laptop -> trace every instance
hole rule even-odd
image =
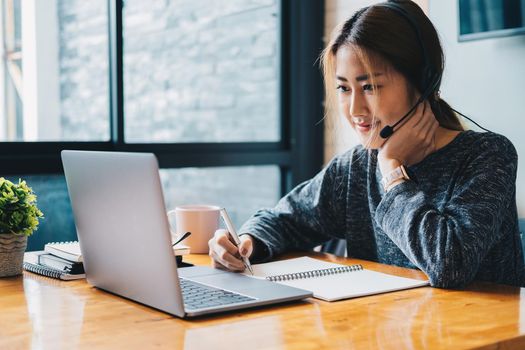
[[[150,153],[79,151],[61,151],[63,166],[88,283],[98,288],[179,317],[189,317],[299,300],[313,296],[311,292],[205,266],[197,266],[178,268],[171,244],[171,238],[156,156]]]

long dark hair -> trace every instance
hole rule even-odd
[[[357,50],[358,55],[369,70],[371,60],[378,57],[404,76],[412,87],[423,93],[431,82],[425,78],[425,66],[429,66],[435,78],[436,86],[428,98],[433,112],[440,126],[453,130],[461,130],[465,129],[458,117],[447,102],[440,98],[439,93],[440,78],[444,69],[444,56],[442,47],[436,30],[431,22],[418,5],[409,0],[396,0],[394,4],[410,16],[412,23],[387,5],[395,1],[377,4],[362,8],[335,30],[332,39],[322,53],[321,62],[325,82],[326,100],[325,109],[328,116],[335,103],[335,56],[339,48],[344,45],[348,45]],[[421,46],[423,45],[426,52],[425,59]],[[420,39],[415,29],[414,25],[418,27]]]

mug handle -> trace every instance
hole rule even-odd
[[[176,210],[174,209],[170,210],[169,210],[166,214],[168,218],[169,228],[172,239],[172,242],[177,241],[177,239],[182,235],[178,233],[173,231],[172,228],[172,226],[170,222],[170,216],[176,212]]]

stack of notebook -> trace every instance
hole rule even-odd
[[[71,280],[85,278],[83,263],[78,242],[64,242],[60,243],[49,243],[44,246],[44,251],[29,252],[24,255],[24,269],[36,273],[50,277],[66,280]]]
[[[24,269],[38,274],[63,280],[72,280],[85,278],[82,256],[79,243],[75,242],[69,242],[49,243],[44,245],[44,251],[27,252],[24,256]],[[187,246],[179,244],[173,248],[179,267],[189,264],[182,263],[182,255],[189,254],[190,250]]]

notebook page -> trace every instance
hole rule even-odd
[[[65,243],[52,243],[48,245],[52,246],[52,248],[68,253],[79,256],[81,255],[80,246],[78,242],[67,242]]]
[[[390,275],[369,270],[360,270],[351,272],[312,278],[278,282],[283,284],[312,291],[314,293],[314,297],[325,300],[330,301],[383,293],[429,285],[428,281],[424,281]]]
[[[357,271],[347,272],[330,275],[284,281],[280,281],[279,283],[311,291],[314,293],[314,297],[325,300],[330,301],[388,292],[398,290],[418,287],[428,285],[428,281],[423,281],[391,275],[364,269]],[[344,266],[344,265],[327,262],[307,257],[303,257],[293,259],[278,261],[262,264],[253,265],[254,275],[260,278],[291,273],[295,273]]]

